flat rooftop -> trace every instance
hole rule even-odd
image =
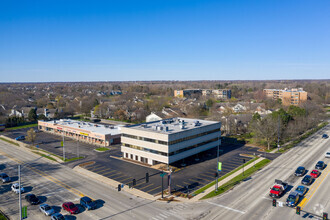
[[[69,128],[76,129],[81,129],[94,133],[106,135],[116,135],[121,134],[120,129],[121,126],[106,125],[94,123],[80,121],[68,119],[59,119],[61,120],[45,121],[43,122],[49,123],[53,125],[71,127]]]
[[[195,119],[184,118],[176,117],[177,118],[173,118],[156,121],[139,124],[135,125],[127,126],[127,128],[133,128],[133,129],[149,131],[159,133],[167,134],[171,134],[184,131],[206,126],[219,123],[221,122]]]

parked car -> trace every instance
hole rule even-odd
[[[6,173],[2,173],[1,172],[0,177],[2,181],[2,183],[7,183],[11,181],[11,179]]]
[[[60,213],[56,213],[51,216],[51,220],[65,220],[64,216]]]
[[[295,192],[296,192],[300,195],[298,196],[303,196],[307,193],[308,189],[307,187],[300,185],[296,188]]]
[[[322,137],[323,138],[325,139],[329,137],[328,136],[327,134],[323,134]]]
[[[24,187],[21,187],[21,189],[19,189],[19,184],[17,183],[13,183],[15,184],[12,184],[11,188],[13,192],[15,192],[17,195],[19,192],[24,193],[25,189],[24,191]]]
[[[306,171],[306,169],[304,167],[300,166],[296,169],[295,174],[296,176],[300,177],[304,175]]]
[[[41,204],[39,207],[39,209],[41,212],[47,216],[50,216],[55,213],[55,211],[52,207],[47,204]]]
[[[14,139],[16,140],[25,140],[25,136],[19,136]]]
[[[320,174],[321,173],[317,170],[312,170],[310,174],[313,178],[317,178]]]
[[[330,158],[330,151],[327,151],[325,154],[326,159],[327,158]]]
[[[32,205],[36,205],[40,203],[40,200],[33,194],[27,194],[25,197],[26,201],[30,203]]]
[[[286,205],[292,207],[296,206],[298,204],[300,196],[299,195],[297,192],[291,192],[288,197],[286,201]]]
[[[311,176],[310,175],[306,175],[302,180],[301,183],[305,185],[310,185],[311,184],[313,180]]]
[[[67,211],[71,214],[78,214],[79,210],[77,206],[71,202],[66,202],[62,204],[62,208]]]
[[[324,161],[318,161],[316,165],[315,164],[315,169],[322,170],[324,169],[326,165],[325,165]]]
[[[88,210],[92,210],[96,208],[96,203],[90,198],[86,196],[84,198],[83,196],[80,200],[80,204]]]

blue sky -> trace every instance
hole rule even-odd
[[[62,81],[105,81],[138,80],[236,80],[253,79],[257,80],[270,79],[329,79],[330,61],[330,0],[313,1],[309,0],[154,0],[147,1],[141,0],[107,0],[103,1],[47,0],[21,1],[1,0],[0,5],[0,82],[39,82]]]

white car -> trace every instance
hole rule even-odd
[[[326,159],[327,158],[330,158],[330,151],[327,151],[325,154]]]
[[[20,191],[19,188],[19,184],[17,183],[13,183],[15,184],[12,184],[11,188],[13,192],[17,193],[16,194],[20,193],[18,192],[21,191],[22,194],[24,191],[24,186],[23,188],[22,186]]]
[[[39,210],[47,216],[49,216],[55,213],[54,209],[47,204],[43,204],[39,206]]]

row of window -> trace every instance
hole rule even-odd
[[[127,134],[122,134],[123,137],[126,137],[139,140],[155,143],[165,145],[171,145],[179,143],[185,141],[189,140],[206,135],[217,132],[220,132],[220,129],[216,128],[218,129],[216,129],[201,133],[187,137],[183,138],[168,142],[154,139],[143,137]],[[220,133],[219,134],[220,136]]]
[[[173,152],[168,153],[164,152],[162,152],[155,150],[138,146],[134,145],[130,145],[130,144],[123,143],[123,146],[139,150],[152,153],[154,154],[158,154],[164,156],[172,156],[183,152],[186,151],[202,146],[213,142],[218,141],[219,138],[218,137],[207,141],[201,142],[201,143],[186,147]]]

